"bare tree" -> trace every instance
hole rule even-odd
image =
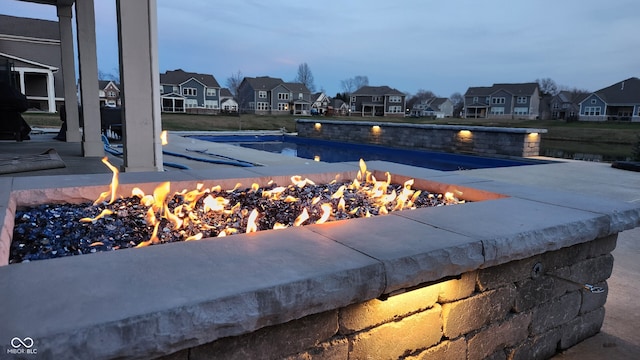
[[[226,85],[229,89],[233,96],[236,97],[238,96],[238,89],[244,77],[243,76],[240,70],[239,69],[237,73],[233,73],[231,76],[226,79]]]
[[[303,84],[313,93],[315,92],[314,78],[310,69],[307,62],[300,64],[298,68],[297,75],[294,81]]]
[[[453,106],[453,116],[455,117],[459,117],[464,107],[464,98],[462,94],[458,92],[454,92],[449,98]]]
[[[539,85],[541,94],[542,96],[549,95],[554,96],[558,94],[559,90],[558,86],[555,82],[555,81],[550,78],[544,78],[540,79],[536,79],[536,81]]]
[[[415,95],[411,96],[407,96],[407,98],[406,107],[410,109],[416,104],[422,101],[423,101],[436,97],[435,93],[429,90],[419,89],[417,93]]]
[[[118,68],[113,68],[113,72],[107,72],[100,70],[98,70],[98,79],[101,80],[113,81],[117,83],[119,83],[119,72]]]
[[[369,81],[367,76],[358,75],[352,78],[346,79],[341,81],[341,86],[345,94],[350,95],[350,94],[364,86],[369,86]]]

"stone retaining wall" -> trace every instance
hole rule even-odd
[[[606,279],[611,275],[614,260],[610,253],[615,249],[617,234],[589,242],[492,267],[465,273],[455,279],[451,279],[381,300],[377,299],[308,316],[279,325],[267,327],[245,335],[225,338],[163,357],[164,360],[233,359],[412,359],[545,359],[599,332],[604,319],[604,306],[607,295]],[[606,289],[604,293],[591,293],[578,284],[592,284]]]
[[[546,133],[547,129],[511,128],[472,126],[441,125],[373,122],[357,122],[326,120],[318,121],[303,119],[297,119],[296,128],[298,136],[319,139],[356,143],[367,143],[394,147],[415,148],[447,152],[495,156],[509,156],[526,157],[539,155],[541,134]]]

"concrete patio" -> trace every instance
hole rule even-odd
[[[558,359],[633,359],[640,353],[640,335],[634,327],[640,320],[640,311],[636,301],[640,294],[638,279],[640,264],[637,259],[640,254],[640,227],[619,234],[617,247],[613,253],[615,259],[613,273],[608,282],[609,290],[604,324],[601,333],[554,357]],[[611,168],[609,164],[574,161],[563,161],[552,164],[493,169],[467,170],[459,173],[473,177],[535,187],[542,191],[554,191],[559,190],[589,196],[605,197],[635,204],[640,203],[640,174]],[[0,153],[37,154],[54,147],[66,164],[65,168],[1,175],[5,177],[14,177],[14,181],[23,176],[69,175],[104,173],[110,172],[100,161],[100,157],[83,157],[78,143],[65,143],[52,140],[53,133],[33,131],[32,140],[19,143],[8,141],[0,141]],[[172,134],[164,149],[169,152],[200,158],[209,157],[189,150],[204,151],[232,158],[270,166],[298,164],[313,167],[314,163],[309,160],[299,159],[226,145],[202,142]],[[185,165],[194,170],[212,170],[231,167],[227,165],[214,164],[176,156],[165,156],[163,161]],[[117,156],[108,155],[114,165],[121,165],[121,161]],[[184,171],[171,167],[166,167],[166,171]]]

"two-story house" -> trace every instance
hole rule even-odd
[[[580,109],[580,102],[590,95],[583,92],[569,91],[561,91],[550,99],[549,106],[552,120],[560,120],[573,121],[578,120],[578,116]]]
[[[539,85],[535,82],[531,83],[494,84],[490,87],[469,87],[464,96],[464,116],[467,118],[500,118],[533,120],[539,118],[540,108],[540,98]]]
[[[588,96],[580,102],[579,120],[584,121],[603,121],[607,120],[620,121],[640,121],[640,79],[633,77],[596,91]]]
[[[442,118],[451,117],[453,114],[453,103],[447,98],[434,97],[421,101],[415,104],[411,110],[410,115],[420,117],[429,117]]]
[[[169,112],[217,113],[220,108],[220,86],[213,75],[188,72],[181,69],[160,73],[160,84],[162,111]]]
[[[99,80],[99,99],[101,107],[117,107],[121,106],[120,90],[118,85],[114,81],[106,80]]]
[[[10,83],[18,90],[27,97],[29,108],[49,112],[56,112],[64,102],[63,95],[63,80],[61,68],[61,60],[60,33],[58,22],[46,20],[0,15],[0,66],[11,70]]]
[[[350,101],[351,114],[358,114],[362,116],[390,116],[403,117],[405,113],[406,95],[399,90],[385,86],[364,86],[351,94]]]
[[[238,88],[238,104],[242,112],[258,114],[272,114],[279,115],[287,114],[310,115],[311,102],[311,93],[305,85],[300,83],[285,83],[282,79],[264,76],[260,77],[245,77]]]

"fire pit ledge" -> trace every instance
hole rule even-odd
[[[398,212],[384,216],[210,239],[55,259],[0,267],[0,291],[3,307],[0,317],[0,351],[5,354],[12,349],[11,340],[31,338],[39,358],[152,358],[206,345],[220,339],[246,334],[316,315],[320,317],[354,306],[442,281],[468,281],[467,274],[534,258],[540,261],[543,275],[561,266],[539,255],[604,239],[609,249],[617,233],[640,225],[640,207],[633,204],[472,178],[460,175],[382,162],[369,162],[369,168],[467,189],[490,199],[461,205]],[[180,181],[250,179],[298,174],[311,171],[303,166],[222,170],[213,179],[210,173],[180,172],[176,175],[136,174],[129,179],[123,174],[124,185],[165,176],[178,176]],[[5,240],[12,226],[16,204],[15,193],[45,186],[33,185],[36,180],[22,179],[20,184],[10,183],[12,192],[0,194],[0,215],[5,219],[1,237]],[[346,163],[334,165],[319,164],[312,171],[320,174],[357,169],[357,164]],[[106,182],[110,179],[87,177],[80,181],[89,186]],[[0,241],[0,255],[5,256],[9,246]],[[527,312],[517,316],[517,321],[526,321]],[[430,311],[438,311],[446,306],[436,304]],[[568,294],[562,301],[575,301]],[[7,179],[0,179],[0,185],[7,185]]]

